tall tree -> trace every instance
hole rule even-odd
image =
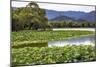
[[[39,8],[38,4],[37,4],[34,2],[30,2],[26,7],[20,8],[14,11],[13,12],[13,17],[14,15],[12,22],[14,23],[12,24],[17,23],[22,27],[21,29],[24,27],[25,30],[26,28],[29,29],[35,29],[33,30],[44,29],[45,31],[46,26],[47,28],[48,22],[47,24],[48,20],[45,15],[46,13],[44,9]],[[17,16],[16,17],[16,15],[17,15]],[[18,17],[18,18],[17,19],[17,17]],[[21,24],[22,24],[22,25],[21,26]],[[14,26],[14,25],[13,24],[13,26]]]

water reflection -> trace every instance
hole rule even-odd
[[[91,35],[93,36],[87,36],[76,38],[74,38],[67,40],[56,41],[52,41],[48,42],[48,46],[50,47],[51,46],[64,46],[69,44],[72,45],[81,45],[79,44],[84,45],[93,44],[93,43],[95,40],[95,35]]]
[[[17,46],[13,46],[13,48],[17,48],[30,47],[48,47],[55,46],[59,46],[72,45],[81,45],[79,44],[84,45],[89,45],[87,44],[91,45],[89,44],[94,44],[95,42],[95,35],[91,35],[93,36],[87,36],[75,38],[69,39],[58,41],[52,41],[39,43],[34,43],[22,44]],[[93,43],[93,42],[94,42],[94,43]]]

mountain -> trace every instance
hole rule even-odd
[[[50,10],[46,10],[46,14],[48,17],[48,19],[51,19],[60,15],[62,15],[70,17],[77,19],[81,18],[80,17],[85,15],[86,13],[85,12],[75,11],[58,11]]]
[[[47,10],[46,8],[46,16],[47,16],[49,20],[57,17],[61,15],[59,14],[62,12],[51,10]]]
[[[55,18],[51,19],[51,21],[74,21],[74,19],[70,17],[65,16],[61,15],[63,16],[59,16]]]
[[[55,18],[49,20],[52,21],[69,21],[69,22],[73,21],[76,22],[74,21],[80,22],[84,21],[85,23],[85,20],[81,19],[77,19],[77,20],[73,18],[65,16],[61,15],[63,16],[59,16]]]
[[[88,13],[82,17],[80,17],[84,20],[87,20],[89,22],[93,22],[91,21],[95,22],[96,20],[96,11],[92,11]]]
[[[73,20],[73,19],[77,21],[88,21],[88,22],[95,22],[96,21],[96,18],[95,18],[96,17],[96,11],[92,11],[87,13],[86,12],[81,12],[81,11],[55,11],[55,10],[48,10],[48,9],[46,9],[46,15],[48,17],[49,20],[56,19],[56,18],[59,18],[61,20],[60,18],[61,18],[60,16],[66,16],[66,17],[70,17]],[[60,18],[59,18],[60,17]],[[67,19],[67,18],[66,19]],[[58,19],[57,19],[58,20]],[[64,20],[65,20],[65,19]]]

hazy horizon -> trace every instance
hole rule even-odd
[[[58,11],[74,11],[87,12],[95,11],[95,6],[86,6],[72,5],[66,5],[60,4],[56,4],[42,3],[36,3],[38,4],[40,8],[51,10]],[[30,2],[22,2],[12,1],[12,7],[24,7]],[[65,9],[66,8],[68,9]]]

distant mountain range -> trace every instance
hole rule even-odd
[[[46,10],[46,16],[48,17],[49,21],[82,21],[95,22],[96,20],[96,11],[92,11],[87,13],[86,12],[74,11],[58,11],[50,10]]]
[[[87,21],[82,19],[77,19],[77,20],[73,18],[66,16],[62,16],[64,15],[60,16],[59,16],[55,18],[48,20],[51,21],[70,21],[68,22],[74,21],[75,22],[76,21],[78,22]]]
[[[75,11],[58,11],[45,9],[46,11],[46,16],[47,16],[49,21],[80,21],[78,22],[85,21],[92,22],[96,22],[96,11],[92,11],[87,13],[88,12]],[[16,10],[17,8],[18,7],[13,7],[13,10]]]
[[[74,21],[74,19],[73,18],[62,15],[60,16],[58,16],[52,19],[49,20],[54,21],[64,21],[62,20],[67,21],[69,20],[70,21]]]

